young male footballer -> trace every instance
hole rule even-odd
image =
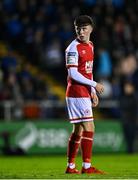
[[[93,73],[92,73],[94,57],[94,48],[93,44],[90,40],[90,35],[93,30],[93,22],[90,16],[85,15],[81,15],[75,19],[74,23],[76,35],[76,39],[72,41],[66,50],[66,65],[68,72],[68,81],[66,93],[66,101],[70,123],[73,123],[73,128],[72,133],[69,139],[68,144],[67,154],[68,160],[67,166],[66,173],[77,174],[81,172],[76,168],[75,159],[80,145],[82,157],[82,166],[81,173],[93,174],[94,173],[99,174],[103,174],[104,172],[95,168],[91,163],[92,151],[93,140],[94,134],[94,126],[93,117],[92,106],[94,107],[98,105],[98,97],[96,93],[97,91],[100,95],[104,90],[104,86],[101,84],[93,80]]]

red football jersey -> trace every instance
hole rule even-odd
[[[94,55],[94,48],[92,42],[86,43],[81,42],[76,39],[77,40],[72,41],[70,45],[67,47],[66,52],[66,67],[68,68],[72,67],[76,67],[78,68],[78,72],[82,74],[85,77],[91,80],[93,79],[93,74],[92,74]],[[68,83],[66,92],[66,96],[69,97],[90,97],[91,95],[91,87],[80,83],[70,78],[68,78]]]

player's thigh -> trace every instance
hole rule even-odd
[[[94,121],[89,121],[87,122],[82,122],[83,130],[86,131],[90,131],[94,132],[95,130],[95,128]]]
[[[73,133],[77,134],[77,135],[81,136],[83,131],[83,127],[81,123],[74,123],[73,126]]]

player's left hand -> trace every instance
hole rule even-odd
[[[99,103],[99,99],[97,95],[94,93],[91,94],[92,102],[92,107],[96,107]]]

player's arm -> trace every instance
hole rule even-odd
[[[80,73],[78,71],[77,67],[71,67],[68,69],[68,73],[69,77],[76,81],[80,83],[94,87],[96,87],[97,83],[96,82],[85,77]]]
[[[77,67],[71,67],[69,68],[68,69],[68,73],[69,77],[78,82],[83,84],[88,85],[95,88],[97,91],[97,92],[101,94],[103,92],[104,88],[102,84],[98,83],[95,81],[89,79],[85,77],[80,73],[78,71]]]

